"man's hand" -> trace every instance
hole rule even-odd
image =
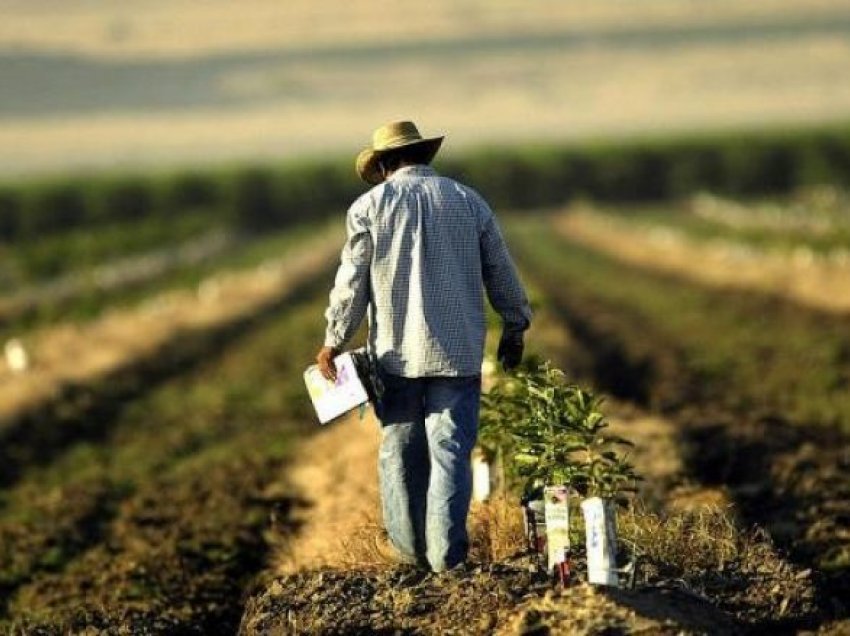
[[[498,346],[497,355],[497,359],[502,365],[505,370],[510,370],[516,368],[521,362],[524,349],[523,335],[522,332],[516,333],[503,332]]]
[[[334,360],[338,353],[333,347],[323,346],[315,358],[322,376],[331,381],[335,381],[337,372]]]

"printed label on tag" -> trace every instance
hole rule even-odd
[[[569,495],[568,488],[564,486],[552,486],[544,488],[544,510],[546,526],[547,540],[548,570],[550,571],[558,564],[567,561],[570,547],[569,532],[569,510],[568,501]]]

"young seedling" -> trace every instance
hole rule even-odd
[[[566,380],[563,372],[546,363],[535,370],[500,379],[483,398],[479,443],[490,452],[501,457],[513,484],[520,485],[526,495],[544,486],[563,485],[571,487],[582,496],[620,499],[626,494],[635,491],[635,483],[640,480],[622,449],[634,445],[624,438],[608,433],[609,424],[601,409],[602,399]]]

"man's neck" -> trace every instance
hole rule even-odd
[[[386,178],[388,179],[397,173],[407,168],[418,167],[423,167],[427,166],[427,164],[408,162],[402,162],[396,169],[392,171],[387,173]]]

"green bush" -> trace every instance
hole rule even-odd
[[[105,184],[102,190],[102,208],[97,216],[106,222],[117,221],[138,220],[151,216],[155,209],[156,205],[154,189],[150,179],[136,178],[127,178]]]
[[[240,226],[255,231],[262,231],[279,225],[280,209],[275,200],[273,173],[268,169],[253,168],[245,171],[237,175],[234,181],[233,190],[232,212],[234,221]]]
[[[19,235],[19,231],[21,220],[21,203],[19,194],[11,188],[6,188],[0,191],[0,241],[10,241]]]
[[[194,209],[215,207],[220,204],[221,186],[218,179],[212,176],[194,172],[176,175],[168,186],[165,200],[168,210],[177,212]]]
[[[618,497],[636,490],[636,483],[639,479],[622,448],[634,446],[630,441],[609,433],[607,419],[600,409],[602,399],[568,381],[560,370],[545,364],[536,369],[518,373],[516,377],[501,377],[488,393],[483,394],[479,442],[489,453],[500,455],[507,474],[526,495],[544,486],[568,485],[584,496]]]
[[[25,208],[20,222],[22,234],[28,237],[34,237],[40,235],[57,233],[82,225],[86,220],[90,208],[85,189],[80,183],[71,182],[50,185],[46,188],[35,191],[29,203]]]

